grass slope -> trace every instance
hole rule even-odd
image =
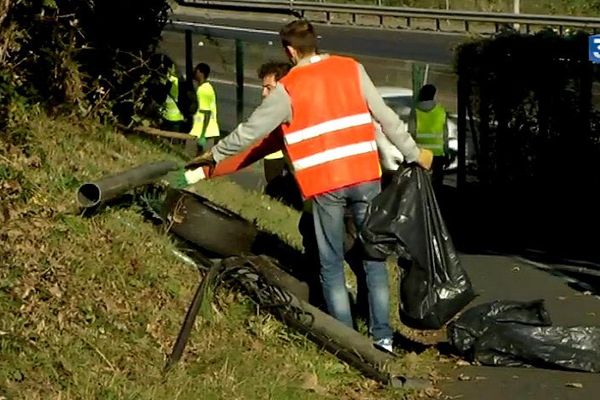
[[[199,278],[198,272],[172,255],[175,246],[170,237],[145,221],[136,207],[114,206],[89,217],[81,216],[75,203],[74,192],[80,183],[148,161],[177,158],[152,142],[115,134],[106,128],[92,123],[34,115],[30,121],[0,136],[0,365],[0,398],[17,399],[369,399],[411,398],[414,394],[383,388],[359,374],[268,316],[259,313],[240,295],[222,290],[217,295],[211,320],[198,320],[182,361],[169,375],[162,375],[162,369]],[[297,241],[293,213],[275,204],[274,217],[260,223],[292,241]],[[412,355],[401,362],[401,367],[421,377],[430,374],[435,353],[428,352],[419,357]],[[226,203],[236,199],[232,183],[217,181],[204,184],[203,190]],[[242,196],[243,203],[231,206],[246,212],[271,206],[257,193]],[[268,214],[253,216],[259,220]]]

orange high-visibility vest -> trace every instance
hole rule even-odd
[[[316,56],[311,59],[311,64],[294,68],[280,82],[290,96],[292,108],[292,119],[290,123],[282,125],[284,142],[295,176],[304,198],[310,198],[317,195],[361,183],[379,179],[381,175],[375,138],[374,125],[361,88],[358,63],[352,59],[343,57],[333,56],[326,58]]]

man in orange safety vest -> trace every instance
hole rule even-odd
[[[433,155],[431,151],[419,148],[398,116],[386,105],[361,64],[350,58],[317,53],[317,36],[312,25],[303,19],[287,24],[280,32],[283,47],[294,66],[250,117],[214,147],[197,159],[197,163],[216,163],[242,151],[281,126],[281,139],[303,198],[312,200],[313,217],[321,264],[320,278],[328,313],[352,328],[353,323],[344,275],[344,211],[347,205],[351,210],[358,230],[362,226],[369,203],[380,191],[381,174],[374,121],[380,124],[383,133],[403,155],[407,162],[415,162],[426,169],[430,169]],[[389,285],[385,262],[365,260],[363,263],[367,278],[370,320],[370,332],[377,346],[392,351],[392,332],[389,322]]]

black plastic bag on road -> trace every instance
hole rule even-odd
[[[546,368],[554,368],[578,371],[600,372],[600,327],[538,327],[512,323],[502,323],[489,330],[474,344],[474,359],[484,365],[507,366],[513,367],[527,365]]]
[[[450,345],[454,348],[457,353],[462,356],[469,356],[469,351],[472,351],[476,340],[482,336],[487,330],[497,322],[504,322],[509,323],[513,322],[536,326],[551,326],[552,322],[542,300],[536,300],[531,302],[511,301],[496,301],[477,306],[467,310],[455,321],[451,322],[448,326],[447,333]]]
[[[405,325],[419,329],[439,329],[475,297],[470,280],[462,267],[436,201],[429,177],[425,171],[419,167],[411,167],[397,174],[385,190],[372,201],[360,234],[367,256],[381,261],[393,254],[399,256],[399,265],[407,265],[400,282],[400,318]]]
[[[478,306],[468,310],[448,326],[448,336],[450,344],[457,352],[471,361],[476,361],[484,365],[505,366],[530,366],[592,372],[600,372],[600,327],[553,327],[542,301],[529,302],[499,301]]]

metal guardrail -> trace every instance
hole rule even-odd
[[[289,0],[285,1],[258,0],[242,1],[218,0],[179,0],[180,5],[200,7],[211,9],[271,13],[279,13],[303,16],[307,13],[323,13],[325,22],[330,23],[338,22],[331,16],[341,14],[350,15],[350,21],[340,22],[358,25],[374,25],[360,20],[358,16],[366,16],[377,17],[379,26],[384,27],[386,18],[399,18],[405,20],[404,28],[414,28],[413,19],[434,21],[432,29],[436,31],[442,31],[442,21],[462,22],[463,32],[471,32],[471,23],[493,24],[496,32],[504,26],[515,26],[522,27],[528,34],[533,26],[557,28],[561,33],[566,28],[586,29],[595,32],[600,31],[600,18],[571,16],[499,13],[491,13],[471,11],[424,9],[420,8],[394,7],[374,5],[362,5]]]

